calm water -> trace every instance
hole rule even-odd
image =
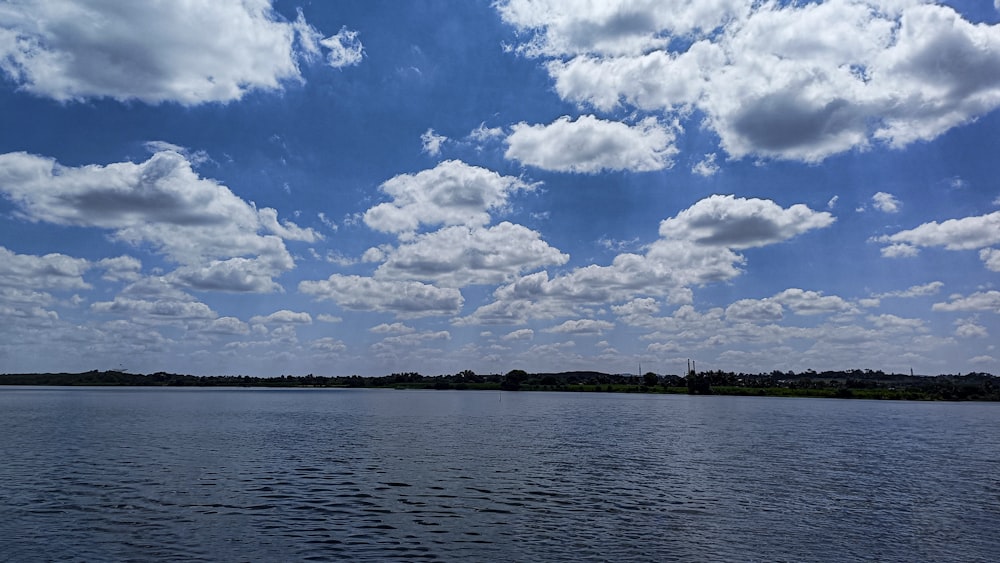
[[[7,561],[297,561],[301,560],[636,561],[997,561],[1000,551],[1000,405],[602,394],[331,390],[0,388],[0,560]]]

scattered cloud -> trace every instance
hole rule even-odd
[[[980,324],[974,319],[960,319],[954,322],[956,328],[955,335],[961,338],[987,338],[989,333],[986,327]]]
[[[415,332],[415,329],[402,323],[383,323],[370,328],[369,331],[378,334],[406,334]]]
[[[891,194],[884,192],[878,192],[872,196],[872,204],[876,209],[885,213],[898,213],[900,209],[901,205],[898,199]]]
[[[936,295],[944,285],[944,282],[936,281],[925,284],[912,286],[904,290],[888,292],[875,295],[876,298],[890,298],[894,297],[901,298],[909,298]]]
[[[359,65],[364,57],[364,48],[359,38],[359,32],[350,30],[344,25],[337,34],[318,41],[319,43],[328,50],[326,61],[329,66],[336,68]]]
[[[957,294],[949,297],[950,301],[946,302],[935,303],[931,308],[935,311],[942,311],[946,312],[961,311],[991,311],[996,313],[1000,313],[1000,291],[992,290],[973,293],[965,297]]]
[[[913,229],[901,231],[895,234],[876,237],[874,241],[889,245],[882,249],[883,257],[916,256],[918,247],[943,247],[948,250],[966,250],[979,249],[1000,243],[1000,211],[984,215],[947,220],[940,223],[936,221],[925,223]],[[992,253],[987,252],[983,259],[989,266]]]
[[[743,299],[730,304],[725,311],[726,318],[735,321],[746,321],[758,323],[763,322],[774,322],[783,319],[783,307],[781,303],[772,299],[754,300],[756,299]]]
[[[503,20],[520,31],[525,41],[513,49],[525,56],[544,59],[558,94],[565,100],[607,111],[622,106],[684,117],[693,107],[705,116],[704,123],[720,137],[720,145],[731,157],[757,156],[817,162],[837,153],[867,149],[876,142],[898,147],[933,138],[1000,106],[1000,27],[970,23],[949,6],[918,2],[834,1],[819,3],[752,3],[740,0],[675,5],[623,2],[575,3],[571,9],[552,0],[508,0],[495,4]],[[942,66],[941,61],[964,61],[960,64]]]
[[[716,153],[709,153],[704,156],[703,160],[699,161],[692,169],[692,172],[703,177],[709,177],[714,175],[719,172],[720,167],[716,161],[717,157]]]
[[[665,238],[688,240],[701,245],[726,247],[734,249],[742,249],[767,245],[786,240],[813,229],[827,227],[835,221],[829,212],[816,212],[799,203],[786,209],[769,200],[738,198],[730,195],[722,196],[716,195],[702,200],[680,213],[674,218],[662,221],[659,234]]]
[[[890,258],[908,258],[918,256],[920,251],[919,248],[908,244],[896,243],[882,248],[880,253],[883,257]]]
[[[300,16],[296,22],[283,21],[272,9],[270,0],[218,0],[206,5],[168,3],[112,5],[98,0],[27,0],[7,6],[0,14],[0,70],[23,89],[34,94],[65,102],[96,98],[111,98],[122,101],[137,100],[153,104],[172,102],[190,106],[206,103],[236,101],[252,90],[279,90],[284,83],[302,81],[297,61],[320,53],[316,38],[322,36]],[[328,52],[328,62],[335,67],[359,62],[362,49],[356,33],[343,29],[337,35],[318,41]]]
[[[1000,249],[992,248],[985,248],[980,251],[979,256],[984,263],[987,269],[996,272],[1000,272]]]
[[[392,313],[401,318],[409,318],[438,315],[453,315],[459,311],[464,301],[460,292],[452,288],[440,288],[414,281],[385,281],[357,276],[346,276],[335,274],[325,280],[313,281],[308,280],[300,282],[298,291],[312,296],[318,300],[331,300],[346,309]]]
[[[519,329],[508,333],[502,336],[500,340],[507,341],[517,341],[532,340],[534,336],[534,331],[531,329]]]
[[[520,190],[530,191],[535,187],[515,177],[503,176],[484,168],[468,165],[461,161],[449,160],[438,164],[435,168],[414,174],[401,174],[383,183],[379,190],[393,198],[392,202],[381,203],[369,209],[364,215],[365,224],[376,230],[404,235],[413,233],[422,225],[457,225],[480,226],[490,223],[489,212],[503,208],[511,194]]]
[[[434,129],[430,128],[421,135],[422,150],[429,155],[435,157],[440,155],[442,144],[448,140],[448,138],[444,136],[435,133]]]
[[[389,252],[375,273],[377,277],[388,279],[411,279],[431,281],[450,287],[461,287],[472,284],[493,284],[511,280],[519,273],[549,265],[563,265],[570,258],[541,240],[539,233],[519,225],[503,222],[490,228],[458,226],[446,227],[434,232],[423,234]]]
[[[594,174],[598,172],[626,170],[636,172],[660,170],[670,167],[677,150],[673,145],[675,134],[671,128],[663,126],[654,118],[647,118],[633,126],[621,122],[601,120],[590,114],[572,120],[567,115],[548,125],[515,124],[507,141],[506,158],[551,171]]]
[[[250,324],[311,324],[313,320],[311,315],[306,312],[295,312],[288,310],[280,310],[265,316],[255,316],[250,319]]]
[[[0,188],[28,220],[61,225],[101,228],[112,232],[115,239],[137,246],[147,244],[181,266],[174,274],[175,281],[199,289],[266,292],[279,289],[272,277],[295,267],[282,239],[316,241],[321,237],[310,229],[303,229],[288,221],[278,222],[276,211],[269,208],[259,209],[234,195],[230,189],[212,180],[199,177],[185,158],[175,151],[159,152],[143,163],[121,162],[103,166],[65,167],[52,159],[21,152],[0,155]]]
[[[599,320],[589,319],[582,319],[578,320],[568,320],[559,325],[548,328],[545,332],[564,334],[589,335],[599,335],[614,328],[614,323]]]
[[[666,295],[679,302],[690,302],[690,286],[728,280],[738,276],[745,258],[733,251],[782,242],[811,230],[826,227],[835,220],[829,213],[813,211],[800,203],[784,209],[770,200],[736,198],[732,196],[711,196],[659,224],[660,239],[648,245],[645,254],[625,253],[617,255],[609,266],[589,265],[552,278],[547,271],[526,275],[494,290],[494,302],[479,308],[471,315],[459,320],[459,324],[500,324],[525,322],[528,318],[549,318],[574,315],[595,307],[627,301],[641,295]]]
[[[787,307],[794,313],[800,315],[808,315],[858,312],[854,306],[839,296],[825,296],[822,292],[808,291],[797,288],[789,288],[771,298],[777,302]]]

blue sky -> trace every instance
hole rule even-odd
[[[681,374],[689,357],[702,369],[746,371],[867,368],[928,374],[1000,370],[1000,189],[995,168],[1000,123],[1000,6],[985,1],[837,0],[822,2],[681,1],[311,2],[217,0],[203,5],[55,0],[17,0],[0,11],[0,372],[120,369],[208,374],[363,374],[592,370]]]

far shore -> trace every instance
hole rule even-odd
[[[299,376],[257,377],[236,375],[218,376],[199,376],[167,373],[137,374],[114,370],[94,371],[77,373],[0,374],[0,385],[157,387],[364,388],[451,390],[495,390],[714,395],[932,401],[1000,401],[1000,378],[987,373],[927,376],[892,374],[869,370],[785,372],[775,371],[768,374],[748,374],[717,371],[690,373],[686,376],[660,375],[651,372],[641,375],[590,372],[528,373],[519,369],[504,374],[480,375],[468,370],[452,375],[426,376],[411,372],[378,377],[346,376]]]

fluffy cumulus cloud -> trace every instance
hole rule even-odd
[[[430,156],[438,156],[441,151],[442,144],[448,140],[447,137],[435,133],[433,129],[431,128],[421,135],[422,150]]]
[[[981,249],[979,256],[989,270],[996,272],[1000,272],[1000,249],[992,248]]]
[[[358,65],[362,61],[364,54],[364,49],[357,31],[348,30],[345,25],[336,35],[320,40],[319,43],[329,51],[326,56],[326,60],[329,65],[335,68],[339,68]]]
[[[40,256],[18,254],[0,245],[0,287],[22,288],[29,287],[36,289],[61,290],[88,289],[90,285],[83,280],[83,274],[94,266],[89,261],[56,253]]]
[[[573,121],[566,115],[547,125],[516,124],[507,140],[506,158],[516,160],[528,165],[554,171],[582,173],[595,173],[607,170],[648,171],[660,170],[672,166],[672,158],[678,151],[673,145],[675,134],[672,128],[663,126],[654,118],[648,118],[632,126],[620,122],[601,120],[589,114]]]
[[[776,295],[771,299],[789,308],[797,315],[809,315],[848,312],[856,312],[855,307],[839,296],[825,296],[822,292],[808,291],[797,288],[790,288]]]
[[[989,336],[988,329],[980,324],[974,319],[960,319],[955,322],[956,326],[955,335],[961,338],[985,338]]]
[[[891,194],[884,192],[878,192],[872,196],[872,205],[880,211],[887,213],[895,213],[899,212],[901,204],[897,198]]]
[[[315,281],[307,280],[299,283],[299,292],[311,295],[316,299],[333,301],[343,308],[355,310],[393,313],[402,318],[407,318],[437,315],[454,315],[460,310],[464,300],[460,292],[453,288],[441,288],[415,281],[387,281],[358,276],[347,276],[335,274],[324,280]]]
[[[175,287],[162,278],[144,278],[127,286],[111,301],[94,302],[90,308],[95,313],[126,317],[133,320],[158,323],[167,323],[185,321],[206,321],[215,319],[219,316],[209,306]]]
[[[562,334],[571,334],[584,335],[588,334],[595,335],[599,335],[614,328],[614,323],[606,321],[590,319],[580,319],[578,320],[568,320],[559,325],[546,329],[547,332]]]
[[[0,12],[0,69],[28,92],[62,101],[107,97],[119,100],[140,100],[148,103],[177,102],[186,105],[237,100],[251,90],[278,90],[285,81],[301,81],[299,61],[317,56],[327,49],[329,64],[339,67],[360,62],[362,48],[356,33],[345,29],[326,39],[299,14],[297,21],[286,21],[272,9],[271,0],[219,0],[208,3],[144,2],[109,3],[99,0],[25,0],[6,5]]]
[[[933,139],[949,129],[972,120],[1000,106],[1000,26],[968,22],[951,7],[917,1],[852,0],[800,3],[754,2],[747,0],[686,1],[667,3],[649,1],[559,2],[552,0],[509,0],[496,3],[502,18],[527,39],[515,49],[525,56],[543,59],[561,98],[607,111],[623,106],[682,118],[695,108],[705,117],[704,123],[719,135],[721,147],[734,158],[753,155],[815,162],[844,151],[867,148],[875,141],[899,147],[918,140]]]
[[[835,221],[831,213],[814,211],[802,204],[796,204],[786,209],[769,200],[739,198],[729,195],[716,195],[702,200],[672,218],[661,222],[660,235],[670,239],[686,239],[701,245],[726,247],[736,249],[742,249],[767,245],[786,240],[813,229],[827,227]]]
[[[1000,291],[994,290],[977,292],[967,296],[955,295],[950,296],[949,301],[936,303],[931,307],[935,311],[949,312],[960,311],[990,311],[1000,314]]]
[[[934,295],[937,294],[944,285],[944,283],[939,281],[935,281],[925,284],[912,286],[904,290],[888,292],[875,295],[876,298],[887,298],[891,297],[902,298],[910,298]]]
[[[107,229],[118,240],[135,245],[146,244],[181,266],[172,276],[177,282],[194,288],[236,291],[271,291],[278,288],[272,277],[292,268],[294,263],[282,239],[314,241],[321,237],[310,229],[303,229],[288,221],[279,223],[276,210],[268,208],[259,210],[213,180],[199,177],[185,157],[173,151],[163,151],[140,163],[124,162],[101,166],[65,167],[49,158],[23,153],[0,154],[0,191],[18,207],[20,215],[29,220],[55,224]]]
[[[249,321],[254,324],[312,324],[312,316],[306,312],[295,312],[288,310],[280,310],[265,316],[254,316]]]
[[[376,271],[376,277],[433,281],[446,286],[460,287],[472,284],[492,284],[504,282],[525,271],[549,265],[563,265],[570,257],[545,243],[537,232],[516,224],[502,222],[490,228],[458,226],[446,227],[434,232],[423,234],[391,251],[386,260]]]
[[[888,235],[877,237],[873,240],[888,245],[882,249],[882,255],[888,257],[909,257],[917,255],[919,247],[943,247],[949,250],[965,250],[982,249],[980,256],[988,268],[994,269],[996,258],[995,250],[986,248],[1000,243],[1000,212],[994,212],[985,215],[946,220],[940,223],[935,221],[922,224],[915,228]]]
[[[743,299],[730,304],[725,311],[726,318],[735,321],[766,322],[773,322],[783,319],[783,307],[781,303],[775,300],[769,299],[758,300],[754,299]]]
[[[738,276],[746,259],[735,250],[764,246],[784,241],[809,231],[830,225],[834,219],[829,213],[813,211],[802,204],[784,208],[769,200],[735,198],[731,196],[710,196],[661,223],[659,239],[648,245],[645,254],[619,253],[608,266],[589,265],[552,277],[545,271],[526,275],[494,291],[494,302],[481,307],[458,322],[494,324],[521,323],[533,318],[551,318],[589,312],[608,303],[620,303],[645,295],[666,296],[676,302],[690,301],[690,286],[728,280]]]
[[[364,215],[364,221],[370,227],[379,231],[401,234],[414,233],[420,226],[455,225],[483,226],[490,222],[489,212],[501,209],[505,206],[511,194],[519,190],[532,190],[533,186],[517,178],[501,175],[493,171],[454,160],[439,163],[435,168],[412,174],[397,175],[380,186],[381,191],[393,198],[391,202],[381,203],[368,210]]]

